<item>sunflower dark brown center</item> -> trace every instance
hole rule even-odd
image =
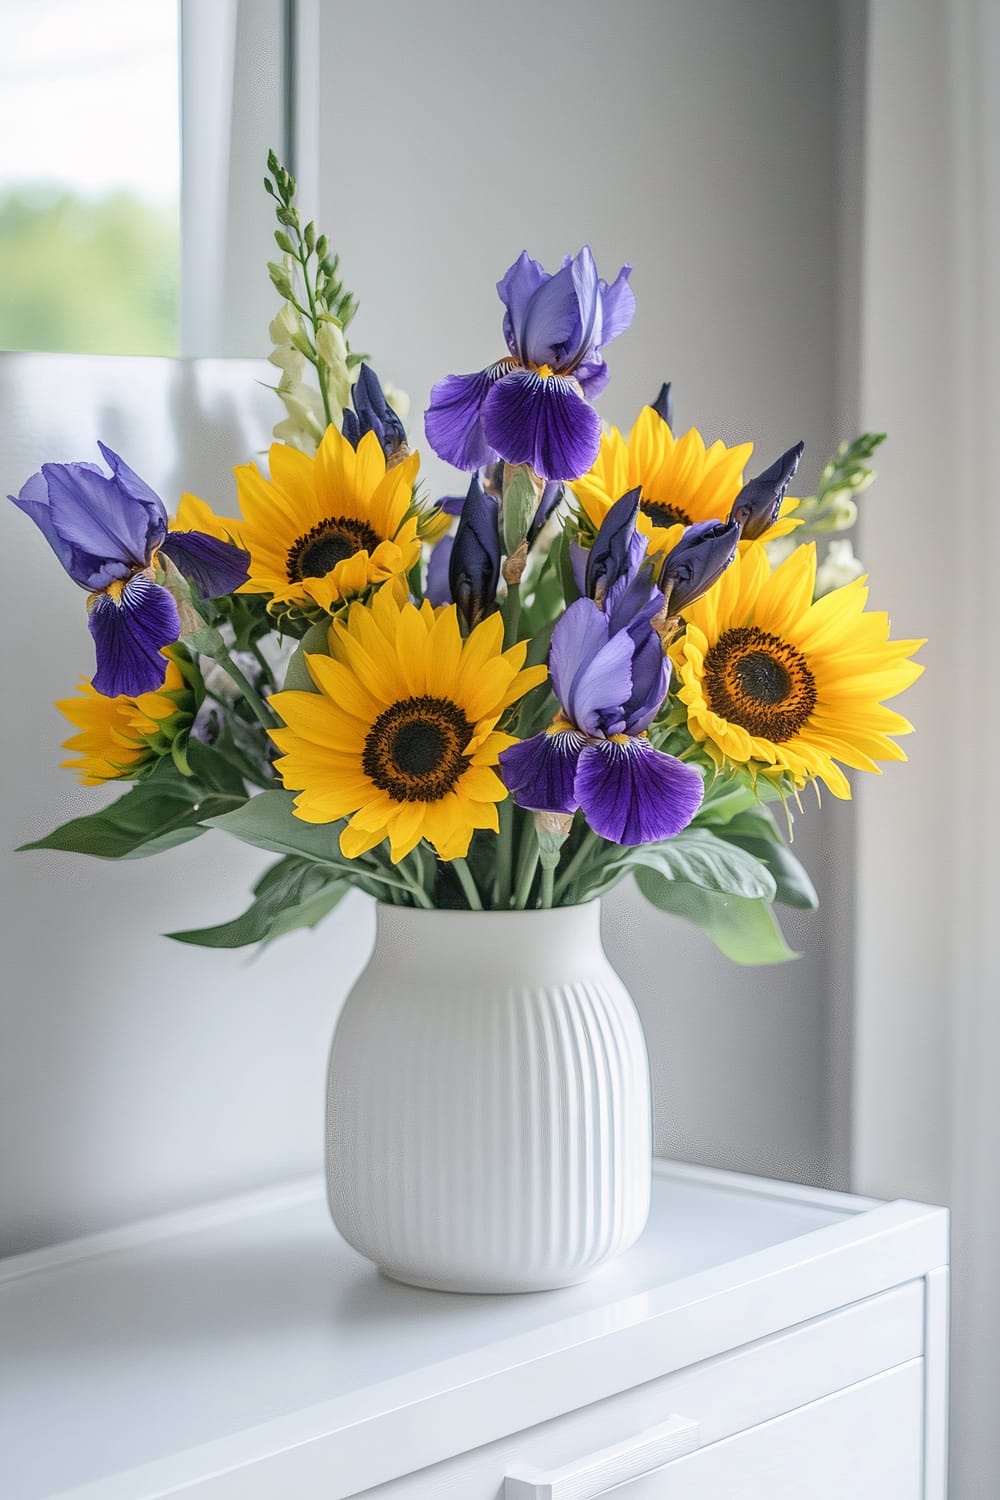
[[[362,758],[363,769],[373,783],[396,801],[434,802],[441,799],[451,791],[470,763],[463,752],[475,731],[459,707],[448,699],[423,696],[409,698],[393,704],[376,719],[367,735]]]
[[[643,493],[640,502],[640,509],[656,527],[668,528],[679,524],[686,526],[692,524],[691,517],[681,508],[665,502],[656,501]]]
[[[308,577],[318,578],[326,575],[339,563],[363,550],[373,552],[381,540],[367,523],[342,516],[327,517],[297,539],[289,549],[287,557],[287,573],[290,581],[299,581]]]
[[[745,729],[749,734],[778,743],[787,741],[803,726],[816,704],[816,682],[804,657],[796,648],[774,635],[753,626],[726,630],[705,655],[703,685],[709,707],[719,716]]]

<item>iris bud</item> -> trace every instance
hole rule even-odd
[[[650,404],[652,408],[673,431],[673,400],[671,382],[664,382],[656,399]]]
[[[726,522],[716,521],[699,522],[687,527],[679,541],[665,558],[658,580],[659,586],[666,596],[667,608],[671,615],[677,615],[703,595],[714,585],[733,561],[740,538],[740,524],[732,519]]]
[[[449,559],[448,576],[451,596],[457,607],[459,617],[466,630],[470,631],[494,610],[500,570],[499,506],[495,497],[484,493],[477,475],[473,475],[465,501]]]
[[[636,487],[620,497],[606,514],[588,556],[584,585],[586,595],[599,604],[618,579],[629,570],[635,526],[641,498],[641,489]]]
[[[560,481],[547,481],[544,487],[533,518],[528,529],[527,540],[529,548],[533,545],[544,526],[564,496],[565,487]]]
[[[344,410],[343,433],[355,448],[367,432],[374,431],[387,457],[389,457],[406,444],[406,435],[402,422],[387,402],[377,375],[367,364],[362,364],[352,392],[354,411]]]
[[[742,537],[746,540],[760,540],[777,520],[787,486],[797,470],[805,446],[801,441],[784,453],[758,476],[747,483],[733,502],[729,519],[740,524]]]

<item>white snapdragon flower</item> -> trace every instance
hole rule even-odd
[[[402,422],[405,426],[411,407],[411,400],[409,395],[406,391],[390,382],[383,382],[382,387],[386,401]]]
[[[825,558],[818,568],[816,576],[816,598],[820,597],[853,581],[864,573],[864,567],[853,551],[852,542],[848,539],[836,539],[829,542]]]
[[[325,317],[319,326],[316,337],[317,353],[326,368],[328,394],[334,420],[340,425],[344,408],[349,404],[354,375],[347,362],[348,350],[342,327],[335,319]]]
[[[281,372],[276,391],[285,408],[287,414],[274,428],[274,438],[311,455],[315,454],[324,429],[324,416],[319,392],[306,381],[307,359],[301,348],[307,338],[301,316],[290,302],[286,302],[269,325],[269,335],[274,346],[268,360]]]

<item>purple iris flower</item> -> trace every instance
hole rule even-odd
[[[591,249],[587,245],[574,257],[566,257],[561,269],[552,275],[524,252],[496,286],[506,310],[502,325],[510,356],[471,375],[450,375],[434,386],[424,423],[429,444],[439,456],[462,470],[479,469],[500,459],[513,464],[527,463],[544,480],[566,480],[579,477],[592,466],[600,445],[600,420],[589,403],[607,385],[608,371],[601,350],[628,327],[634,315],[635,297],[628,283],[631,267],[625,265],[611,286],[598,277]]]
[[[547,481],[544,486],[535,513],[529,526],[526,539],[529,548],[533,545],[547,522],[565,496],[565,487],[561,482]]]
[[[725,522],[713,520],[695,523],[685,528],[680,539],[666,556],[659,574],[658,583],[666,598],[670,613],[676,616],[710,590],[731,564],[735,556],[740,538],[740,522],[731,518]]]
[[[759,475],[747,482],[733,503],[729,519],[739,523],[743,540],[760,540],[776,522],[787,487],[798,468],[805,445],[800,441],[781,455],[777,460]]]
[[[673,431],[674,423],[674,409],[671,382],[666,382],[661,385],[661,389],[654,401],[650,404],[652,408]]]
[[[496,497],[484,492],[477,475],[473,473],[449,557],[449,591],[466,631],[470,631],[494,610],[500,575],[501,555],[499,528],[499,505]]]
[[[614,632],[611,618],[592,600],[583,598],[571,605],[554,628],[549,662],[551,679],[563,713],[547,731],[500,751],[501,774],[518,805],[534,810],[571,814],[581,807],[590,827],[605,840],[631,846],[672,837],[689,824],[703,799],[703,780],[696,770],[652,747],[645,735],[665,696],[668,670],[659,638],[647,621],[638,641],[628,628]]]
[[[585,554],[586,561],[582,592],[600,604],[610,589],[624,577],[626,583],[637,575],[647,547],[646,539],[635,529],[641,498],[641,488],[636,487],[620,497],[606,514],[591,548]]]
[[[554,628],[548,668],[561,711],[549,730],[503,750],[499,756],[503,778],[518,805],[534,810],[571,814],[581,807],[592,830],[614,843],[632,845],[673,837],[689,824],[703,799],[703,780],[696,770],[650,746],[646,733],[667,694],[670,668],[652,621],[664,603],[645,566],[646,539],[636,533],[632,492],[613,506],[594,543],[604,561],[588,571],[588,585],[601,595],[603,607],[590,595],[572,603]]]
[[[10,500],[35,521],[71,579],[88,591],[89,626],[98,655],[93,687],[105,696],[136,695],[162,686],[167,666],[160,649],[178,640],[181,627],[177,605],[171,593],[154,580],[155,554],[164,552],[204,598],[232,592],[246,581],[248,556],[241,548],[197,531],[169,533],[165,507],[150,487],[110,448],[98,444],[112,475],[89,463],[45,464]]]
[[[349,407],[343,411],[342,434],[356,450],[362,436],[374,430],[387,458],[406,444],[406,433],[401,420],[386,400],[380,381],[371,367],[363,363],[352,391],[353,412]]]

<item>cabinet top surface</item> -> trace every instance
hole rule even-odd
[[[563,1291],[500,1297],[449,1295],[389,1283],[341,1240],[330,1223],[320,1185],[312,1182],[252,1195],[0,1262],[0,1480],[9,1500],[36,1500],[238,1436],[265,1454],[291,1442],[372,1422],[384,1413],[436,1399],[469,1380],[499,1381],[525,1362],[573,1353],[575,1362],[628,1360],[622,1340],[656,1323],[661,1336],[682,1311],[697,1322],[702,1308],[767,1279],[769,1303],[781,1303],[772,1278],[815,1262],[827,1310],[859,1295],[855,1284],[838,1293],[830,1258],[869,1239],[874,1246],[923,1224],[925,1237],[942,1216],[914,1205],[890,1205],[700,1169],[657,1163],[650,1223],[638,1246],[592,1281]],[[815,1312],[793,1302],[770,1306],[768,1332]]]

